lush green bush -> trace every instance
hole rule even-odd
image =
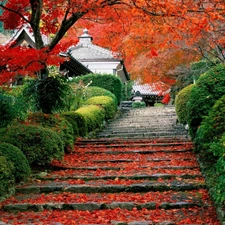
[[[134,83],[134,81],[130,80],[128,81],[127,82],[123,84],[122,93],[122,101],[127,101],[131,100],[132,96],[133,87]]]
[[[73,146],[75,141],[75,137],[73,128],[71,124],[66,119],[62,117],[58,114],[45,114],[37,112],[38,113],[34,113],[30,114],[25,122],[25,123],[30,124],[36,125],[40,125],[44,127],[52,129],[54,131],[59,134],[63,142],[64,142],[65,150],[69,151],[73,149]]]
[[[114,100],[110,97],[106,96],[97,96],[95,97],[89,98],[88,100],[84,102],[84,105],[97,105],[101,106],[104,110],[105,117],[106,121],[107,119],[111,119],[115,116],[117,109],[117,105],[116,105]]]
[[[103,123],[105,115],[104,116],[104,111],[100,106],[94,105],[87,105],[89,106],[84,106],[75,111],[85,117],[85,119],[87,123],[87,126],[88,132],[94,131],[95,129],[100,128]]]
[[[113,99],[114,99],[116,105],[118,104],[117,100],[114,94],[110,91],[100,87],[90,86],[88,87],[87,87],[85,92],[83,98],[84,101],[88,100],[90,98],[98,96],[107,96],[112,98]]]
[[[190,96],[189,102],[187,103],[188,113],[188,122],[190,134],[192,138],[194,138],[198,128],[200,125],[202,121],[204,116],[208,115],[208,113],[211,109],[212,107],[219,98],[225,94],[225,66],[223,65],[219,65],[215,67],[206,72],[205,74],[201,75],[196,84],[192,89]]]
[[[71,99],[70,99],[72,94],[73,94],[72,90],[67,82],[65,78],[59,75],[60,76],[50,76],[40,80],[38,79],[32,80],[28,80],[25,86],[23,91],[23,95],[32,110],[33,111],[41,111],[44,113],[49,113],[47,114],[68,110],[68,104],[70,104]]]
[[[215,141],[209,145],[209,151],[214,155],[214,159],[215,163],[209,165],[210,176],[209,178],[210,182],[209,183],[211,191],[211,194],[215,202],[224,204],[225,202],[225,162],[224,158],[225,152],[225,133],[223,133],[223,134],[219,140]],[[212,158],[210,158],[211,163],[212,162]]]
[[[225,110],[225,95],[218,100],[216,102],[209,113],[208,116],[204,117],[204,118],[198,130],[197,131],[196,136],[194,140],[195,144],[195,147],[197,151],[203,150],[207,150],[209,148],[209,144],[212,142],[219,140],[225,131],[225,114],[224,116]]]
[[[65,112],[60,114],[60,116],[64,118],[72,125],[74,136],[74,141],[76,141],[76,139],[79,135],[79,131],[77,123],[75,119],[74,112],[72,111],[68,111],[70,112]]]
[[[24,102],[20,98],[16,97],[6,94],[1,94],[0,92],[0,127],[5,127],[9,125],[13,122],[14,119],[20,119],[25,118],[26,114],[26,107]]]
[[[144,102],[133,102],[132,104],[132,108],[142,108],[146,107],[146,103]]]
[[[30,166],[25,156],[21,150],[13,145],[8,143],[0,143],[0,155],[4,156],[7,160],[12,162],[14,166],[14,168],[13,172],[16,182],[22,181],[27,179],[30,176],[31,172]]]
[[[107,74],[89,74],[87,75],[86,75],[74,78],[71,82],[79,83],[81,81],[85,84],[83,85],[95,86],[103,88],[112,92],[116,97],[119,105],[122,95],[122,86],[123,86],[121,81],[120,78],[116,77],[115,75]]]
[[[4,156],[3,157],[0,153],[0,201],[10,196],[15,193],[15,181],[13,173],[14,173],[14,168],[13,163]]]
[[[176,95],[175,102],[175,106],[176,112],[179,122],[183,124],[187,124],[188,118],[187,107],[187,103],[190,97],[191,91],[194,85],[195,84],[190,84],[184,88]]]
[[[64,148],[63,143],[59,135],[55,132],[48,128],[45,128],[41,126],[33,125],[27,125],[19,124],[4,129],[4,134],[2,129],[1,131],[0,142],[6,142],[11,144],[17,147],[22,150],[28,161],[30,165],[46,165],[50,163],[54,159],[61,159],[64,155]]]
[[[64,113],[73,119],[76,123],[78,128],[78,132],[79,136],[84,137],[87,135],[88,131],[87,121],[85,116],[81,113],[76,111],[71,111],[66,113]]]

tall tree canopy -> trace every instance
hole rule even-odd
[[[172,68],[176,65],[197,57],[196,51],[199,50],[206,52],[213,48],[222,62],[224,60],[223,49],[225,34],[224,36],[225,16],[225,4],[224,0],[123,0],[29,0],[8,0],[5,4],[0,2],[0,8],[4,11],[0,19],[3,23],[5,29],[18,29],[24,24],[29,24],[34,36],[36,45],[36,49],[30,49],[19,47],[9,49],[9,46],[0,46],[0,69],[7,65],[5,70],[1,70],[0,75],[0,84],[8,80],[16,74],[32,74],[36,71],[43,69],[49,64],[57,65],[62,60],[58,56],[59,52],[65,50],[76,39],[75,35],[80,32],[80,28],[86,27],[91,29],[93,36],[98,35],[95,39],[97,43],[110,48],[114,51],[119,51],[123,56],[129,65],[135,65],[129,67],[135,76],[138,74],[137,67],[138,60],[142,62],[139,67],[143,69],[143,76],[149,80],[148,77],[155,74],[159,77],[165,77],[165,71]],[[161,58],[157,63],[163,67],[161,71],[158,67],[156,72],[146,69],[145,63],[148,62],[149,67],[153,65],[155,60],[148,60],[159,55],[161,53]],[[169,54],[173,59],[171,65],[158,63],[165,58],[167,61]],[[50,41],[46,46],[43,40],[43,35],[51,37]],[[188,57],[184,58],[187,51],[189,53]]]

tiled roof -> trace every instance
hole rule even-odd
[[[14,30],[14,32],[10,39],[5,43],[5,45],[8,44],[12,43],[20,38],[20,36],[26,34],[29,38],[34,44],[35,45],[35,39],[31,28],[29,24],[25,24],[19,29]],[[42,39],[44,43],[44,45],[47,45],[49,40],[48,39],[46,35],[42,35]],[[34,47],[35,47],[35,46],[31,46]]]
[[[140,92],[141,95],[157,95],[161,92],[159,91],[154,90],[152,86],[149,84],[141,84],[143,85],[138,84],[134,84],[133,86],[133,90],[134,94],[136,92]]]
[[[95,60],[93,61],[100,60],[118,60],[118,58],[115,58],[112,52],[106,49],[99,46],[93,44],[92,41],[92,37],[88,34],[88,30],[86,29],[84,29],[83,34],[79,37],[79,41],[77,45],[75,46],[71,46],[68,50],[68,52],[70,55],[78,60]]]

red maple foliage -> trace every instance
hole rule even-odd
[[[165,1],[152,0],[151,2],[144,0],[137,1],[129,0],[98,0],[94,1],[72,0],[68,1],[60,0],[49,1],[37,0],[32,1],[24,0],[8,0],[6,4],[1,3],[0,6],[3,10],[3,14],[0,19],[4,24],[5,29],[18,29],[24,24],[29,24],[33,33],[36,45],[36,50],[32,49],[15,48],[9,50],[7,46],[0,46],[0,60],[1,74],[0,85],[16,74],[32,74],[37,70],[43,69],[46,65],[51,64],[58,65],[59,61],[58,53],[67,47],[64,40],[70,41],[75,38],[68,35],[71,33],[75,34],[79,33],[81,27],[85,27],[90,28],[97,43],[122,53],[131,71],[136,70],[131,66],[143,55],[150,59],[155,58],[166,49],[188,46],[193,46],[203,38],[207,37],[207,41],[215,46],[219,47],[224,45],[224,37],[223,33],[225,5],[224,1],[213,0],[201,1],[185,1],[181,0]],[[156,76],[149,74],[149,69],[139,73],[139,76],[146,77],[152,76],[155,82]],[[42,38],[42,34],[52,38],[49,43],[45,44]],[[190,58],[195,58],[196,54],[192,51],[193,57]],[[170,65],[177,64],[174,60]],[[162,73],[159,80],[166,74]],[[137,72],[132,72],[136,76]]]

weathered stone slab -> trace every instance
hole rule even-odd
[[[188,208],[197,207],[195,206],[200,207],[203,205],[199,203],[183,202],[170,203],[164,202],[166,203],[162,203],[159,207],[160,208],[168,210],[169,209],[175,209]]]

